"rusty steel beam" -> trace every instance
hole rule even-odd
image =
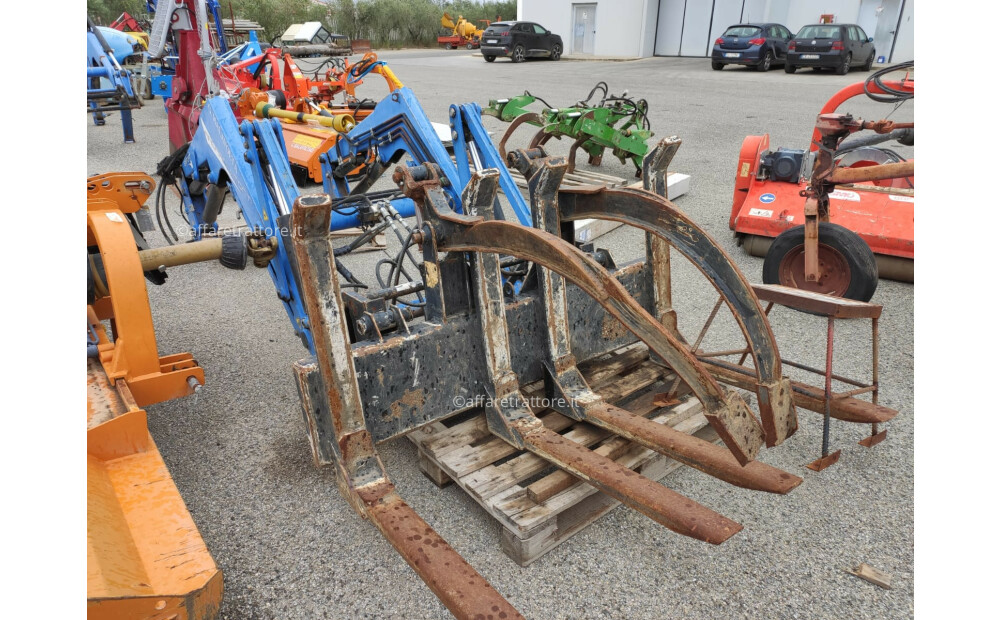
[[[757,461],[741,466],[727,449],[622,409],[607,403],[586,407],[586,419],[619,435],[718,479],[742,488],[779,494],[786,494],[802,483],[802,478]]]
[[[509,618],[521,618],[520,614],[422,519],[399,497],[389,479],[366,426],[341,297],[333,249],[329,240],[331,201],[328,195],[300,196],[294,204],[291,221],[294,263],[299,274],[304,306],[309,318],[322,388],[313,393],[303,390],[300,394],[305,411],[318,407],[328,410],[334,439],[331,443],[339,490],[356,510],[375,524],[404,559],[456,617],[472,619],[502,613]]]
[[[484,578],[402,499],[389,483],[370,491],[359,490],[371,520],[454,616],[461,619],[502,618],[513,620],[523,620],[523,616],[492,587]]]
[[[527,449],[621,502],[631,507],[677,533],[714,544],[721,544],[743,529],[742,525],[723,516],[603,456],[546,428],[542,427],[528,432],[523,437]]]

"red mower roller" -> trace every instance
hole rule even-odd
[[[866,121],[835,110],[846,101],[861,94],[880,102],[897,104],[914,97],[913,62],[882,69],[864,81],[846,87],[829,99],[817,118],[809,151],[782,148],[770,150],[769,135],[745,137],[740,151],[729,225],[749,254],[764,257],[763,281],[867,302],[875,292],[879,277],[912,282],[914,249],[914,162],[879,144],[893,141],[908,146],[913,146],[913,124],[886,120]],[[902,70],[907,72],[901,80],[882,80],[886,74]]]

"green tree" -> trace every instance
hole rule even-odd
[[[87,11],[92,20],[98,25],[108,25],[118,18],[123,12],[127,12],[137,19],[141,18],[146,15],[145,2],[142,0],[87,0]]]

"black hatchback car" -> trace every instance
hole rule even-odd
[[[763,24],[739,24],[731,26],[716,40],[713,48],[711,65],[713,70],[720,70],[727,64],[735,64],[755,67],[759,71],[768,71],[774,63],[784,63],[786,54],[788,41],[793,37],[791,33],[784,25],[773,23]]]
[[[804,26],[788,44],[788,54],[785,64],[785,72],[794,73],[797,68],[807,66],[815,69],[830,68],[842,75],[847,74],[851,68],[861,66],[867,71],[871,69],[876,54],[872,39],[858,26],[853,24],[818,24]]]
[[[481,52],[486,62],[493,62],[498,56],[509,57],[513,62],[518,63],[529,57],[545,57],[558,61],[563,52],[563,42],[559,35],[553,33],[536,23],[520,21],[511,22],[495,22],[484,31],[480,43]]]

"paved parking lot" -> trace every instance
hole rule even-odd
[[[733,488],[691,470],[667,479],[670,487],[745,525],[744,531],[716,548],[669,532],[640,514],[621,507],[528,567],[519,568],[500,551],[498,525],[472,500],[453,486],[440,491],[418,471],[416,450],[407,440],[390,441],[379,448],[400,494],[526,617],[544,618],[899,618],[913,615],[913,285],[882,281],[873,301],[885,305],[881,327],[882,404],[900,410],[885,442],[871,451],[856,445],[866,429],[834,422],[833,444],[844,451],[839,464],[819,474],[802,467],[819,455],[821,417],[801,411],[799,432],[779,448],[763,452],[761,460],[802,476],[806,481],[788,496],[772,496]],[[295,337],[265,271],[251,269],[240,274],[207,264],[171,270],[167,285],[149,288],[161,353],[190,351],[206,370],[207,384],[198,396],[150,407],[150,429],[190,510],[225,578],[224,618],[448,618],[447,611],[374,528],[360,519],[337,492],[332,471],[313,468],[290,366],[307,354]],[[432,121],[447,122],[448,104],[513,96],[527,90],[560,107],[584,98],[598,80],[648,102],[656,136],[679,135],[684,141],[671,169],[693,175],[692,190],[676,203],[719,240],[753,282],[759,282],[762,260],[744,255],[727,229],[737,154],[743,136],[770,132],[772,147],[806,148],[817,111],[834,92],[866,74],[758,72],[732,67],[712,72],[708,59],[655,58],[624,62],[532,61],[517,65],[504,60],[489,64],[467,50],[408,50],[379,54],[419,98]],[[135,169],[151,173],[167,150],[166,118],[161,106],[150,102],[135,114],[136,144],[122,145],[117,115],[105,127],[88,126],[88,174]],[[783,356],[822,366],[824,320],[778,309],[771,316]],[[685,333],[696,332],[716,299],[693,267],[677,264],[675,297]],[[868,373],[868,326],[838,324],[837,371]],[[620,229],[599,242],[621,263],[641,255],[640,234]],[[884,590],[843,572],[861,561],[893,574],[893,590]],[[888,107],[857,99],[847,110],[865,118],[884,117]],[[369,275],[378,254],[348,256],[351,271]],[[628,177],[634,172],[606,155],[602,172]],[[359,92],[380,99],[386,87],[373,75]],[[487,117],[486,125],[497,137],[506,125]],[[912,120],[909,103],[889,118]],[[227,203],[224,217],[234,218],[233,204]]]

